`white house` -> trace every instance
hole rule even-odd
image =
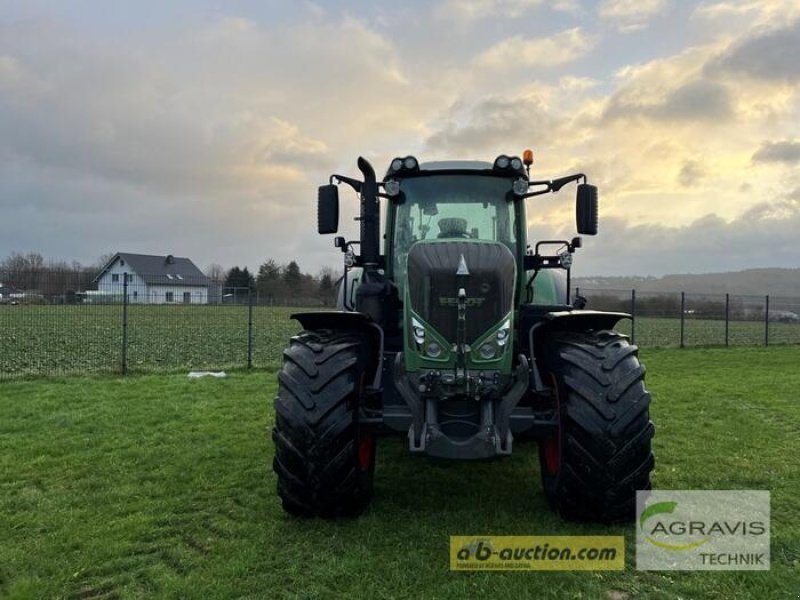
[[[94,281],[97,285],[97,294],[110,297],[122,297],[125,289],[125,279],[127,278],[128,303],[160,304],[169,303],[184,304],[208,304],[208,279],[190,259],[170,255],[160,256],[125,253],[117,253],[101,270]]]

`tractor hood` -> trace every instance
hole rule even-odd
[[[407,288],[412,310],[449,342],[456,340],[458,316],[458,292],[462,287],[466,292],[466,344],[473,344],[491,327],[512,311],[513,306],[516,269],[514,255],[504,244],[496,242],[443,240],[418,242],[411,247],[407,261]]]

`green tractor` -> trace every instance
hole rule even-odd
[[[358,515],[372,498],[377,436],[405,435],[410,453],[455,460],[481,460],[511,455],[513,445],[528,439],[538,441],[543,490],[550,504],[565,518],[608,522],[633,519],[636,490],[648,489],[654,461],[650,446],[654,428],[649,416],[650,401],[636,347],[613,327],[628,314],[585,310],[585,298],[571,298],[569,267],[582,239],[527,241],[527,199],[577,182],[576,210],[577,234],[597,234],[597,190],[582,173],[552,180],[530,181],[531,151],[521,157],[501,155],[492,162],[458,161],[420,163],[412,156],[393,159],[382,182],[366,159],[357,159],[362,180],[334,174],[318,193],[318,233],[331,234],[338,231],[339,203],[337,183],[350,185],[360,196],[360,240],[334,239],[344,256],[345,272],[339,287],[338,311],[295,313],[304,331],[291,338],[279,376],[274,439],[278,494],[286,511],[295,515],[333,517]],[[385,200],[384,245],[381,253],[380,200]]]

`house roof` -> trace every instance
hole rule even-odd
[[[120,252],[116,254],[99,272],[94,281],[99,279],[120,259],[125,261],[126,265],[130,266],[130,270],[140,277],[147,285],[208,286],[208,279],[190,259],[182,257],[137,254]]]

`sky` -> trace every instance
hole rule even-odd
[[[33,250],[48,257],[92,263],[103,254],[119,251],[188,256],[202,269],[212,263],[256,267],[267,259],[297,260],[306,273],[341,264],[331,236],[316,235],[316,188],[334,172],[357,175],[356,158],[363,155],[383,174],[392,157],[413,154],[421,160],[480,159],[534,149],[533,177],[547,179],[582,171],[600,188],[600,234],[586,239],[575,261],[575,275],[647,275],[800,266],[800,4],[795,0],[690,1],[666,0],[446,0],[391,2],[234,1],[112,2],[77,0],[58,3],[29,0],[23,3],[0,2],[0,256]],[[529,235],[534,239],[575,236],[573,187],[528,201]],[[342,187],[342,232],[356,238],[357,197]]]

